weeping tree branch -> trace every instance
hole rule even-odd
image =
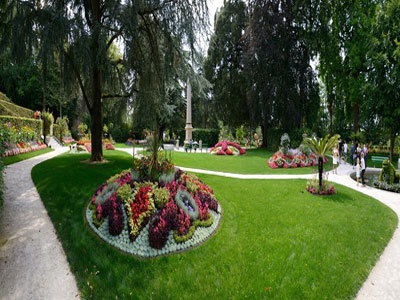
[[[83,97],[86,104],[90,112],[92,111],[92,107],[86,93],[83,82],[78,69],[77,68],[72,58],[68,52],[64,50],[62,51],[70,64],[72,68],[79,85],[82,92]]]

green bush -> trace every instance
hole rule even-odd
[[[202,129],[198,128],[200,129],[194,129],[193,132],[193,139],[194,141],[198,141],[202,140],[203,145],[209,145],[207,146],[212,147],[217,143],[218,143],[219,130],[217,129]],[[183,138],[184,140],[184,135]]]
[[[112,138],[118,143],[125,143],[131,136],[130,132],[130,128],[126,125],[122,125],[120,126],[113,126],[109,128],[109,132]]]
[[[68,135],[69,135],[68,123],[69,121],[67,117],[66,116],[62,118],[58,117],[54,125],[53,126],[53,134],[61,143],[63,138],[64,137]]]
[[[281,136],[286,132],[282,129],[274,128],[272,128],[267,130],[267,149],[274,152],[278,150],[280,145],[280,140]],[[310,137],[312,133],[310,129],[306,128],[301,128],[299,129],[295,129],[287,132],[290,138],[290,147],[288,148],[298,148],[300,145],[303,139],[303,134],[305,133]]]
[[[46,141],[46,136],[50,135],[50,130],[54,122],[54,118],[52,114],[48,111],[44,111],[42,112],[43,126],[43,133],[45,143]]]
[[[33,118],[34,113],[31,109],[24,108],[13,103],[3,94],[2,93],[3,97],[0,97],[0,115],[14,116],[15,117]]]
[[[4,124],[5,123],[9,123],[9,122],[14,126],[15,126],[17,130],[22,131],[24,126],[28,127],[33,128],[38,137],[42,136],[43,123],[41,120],[28,118],[9,116],[4,116],[0,115],[0,123]]]

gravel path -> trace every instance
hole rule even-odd
[[[64,252],[55,232],[53,225],[31,179],[31,170],[34,165],[67,151],[67,148],[59,148],[54,151],[9,166],[5,173],[5,182],[6,188],[4,205],[0,217],[0,299],[79,299],[79,294],[74,276],[71,272]]]
[[[400,230],[398,225],[390,241],[358,293],[356,297],[357,300],[372,299],[391,299],[396,300],[400,299]],[[385,191],[371,187],[357,187],[355,182],[349,175],[354,172],[353,168],[347,164],[341,164],[338,169],[338,175],[329,172],[329,180],[348,187],[372,197],[378,200],[393,210],[397,214],[400,220],[400,194]],[[307,179],[315,175],[248,175],[228,173],[190,168],[178,167],[185,171],[242,179]],[[368,170],[379,170],[381,169],[368,168]],[[133,154],[121,148],[119,150]]]

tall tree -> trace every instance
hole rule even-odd
[[[390,144],[390,159],[393,160],[394,144],[396,135],[400,132],[400,45],[399,36],[400,38],[400,0],[391,0],[378,10],[378,14],[373,26],[372,37],[372,41],[370,45],[370,50],[368,54],[368,61],[370,69],[367,76],[368,81],[366,89],[368,97],[364,107],[369,111],[373,111],[378,118],[383,122],[384,127],[389,130]]]
[[[102,100],[106,98],[131,97],[135,90],[132,80],[132,86],[114,86],[114,90],[105,90],[105,86],[112,86],[113,76],[109,70],[117,66],[109,57],[110,48],[114,41],[118,40],[125,43],[124,61],[119,62],[127,65],[127,73],[122,75],[135,77],[137,73],[132,67],[135,63],[137,51],[138,32],[146,32],[150,42],[157,41],[154,37],[162,32],[170,32],[172,37],[185,41],[192,48],[195,41],[195,34],[199,28],[199,24],[203,24],[207,13],[206,0],[194,1],[187,0],[121,1],[113,0],[109,1],[97,0],[85,1],[57,0],[52,2],[24,1],[10,1],[2,11],[1,16],[2,23],[1,34],[3,41],[7,41],[20,57],[32,54],[32,49],[39,44],[41,53],[39,57],[46,66],[47,58],[53,56],[57,49],[62,49],[69,71],[74,75],[91,116],[92,150],[91,161],[99,161],[103,160],[102,143],[103,117],[102,110]],[[156,80],[164,80],[161,76],[155,78],[148,75],[145,79],[140,79],[143,88],[149,88],[149,82]],[[158,55],[163,44],[151,44],[151,51],[157,48]],[[158,106],[155,110],[159,111],[163,108]],[[143,56],[148,53],[138,52]],[[155,102],[156,106],[161,103]],[[174,43],[169,44],[174,47]]]
[[[213,86],[212,88],[214,108],[218,119],[231,126],[240,126],[241,124],[248,123],[249,116],[246,101],[246,84],[242,61],[243,51],[243,41],[242,37],[248,21],[247,7],[244,1],[238,0],[229,0],[224,2],[224,6],[217,12],[214,32],[209,45],[207,58],[204,64],[205,76]]]
[[[306,113],[316,116],[318,109],[308,109],[316,102],[319,107],[319,94],[315,75],[310,65],[311,58],[313,54],[312,48],[307,36],[307,30],[312,30],[312,26],[308,26],[309,18],[303,19],[299,17],[308,6],[304,6],[304,9],[299,9],[298,2],[291,0],[269,1],[250,1],[251,15],[249,25],[246,30],[245,37],[244,69],[248,79],[247,99],[249,107],[251,124],[260,124],[263,131],[263,143],[265,147],[269,128],[277,126],[286,130],[300,128],[304,125]]]

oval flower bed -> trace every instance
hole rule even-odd
[[[91,201],[86,210],[86,218],[89,225],[97,235],[110,244],[125,252],[141,257],[152,257],[181,251],[198,245],[203,242],[215,232],[221,219],[221,208],[214,195],[213,191],[195,176],[182,171],[165,160],[152,167],[150,158],[145,157],[135,160],[133,169],[124,171],[110,178],[95,191]]]
[[[281,168],[291,168],[306,167],[315,166],[318,164],[318,160],[315,154],[312,153],[308,156],[302,153],[299,153],[295,155],[285,155],[280,151],[278,151],[273,154],[273,156],[269,158],[267,162],[270,168],[274,169]],[[327,163],[328,161],[327,157],[324,157],[324,163]]]
[[[222,141],[217,143],[214,147],[210,149],[210,153],[216,155],[241,155],[246,154],[246,153],[245,149],[240,147],[237,143],[226,141]]]

